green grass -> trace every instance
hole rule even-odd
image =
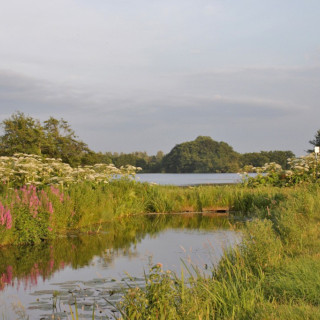
[[[6,189],[0,195],[0,201],[7,206],[11,206],[12,226],[9,230],[4,225],[0,225],[0,246],[12,243],[21,244],[31,244],[55,237],[58,233],[66,233],[73,229],[79,229],[97,225],[97,229],[101,223],[111,221],[112,219],[136,214],[153,213],[170,213],[190,211],[199,212],[224,207],[236,211],[238,215],[262,216],[267,214],[269,209],[286,199],[287,194],[280,189],[263,187],[255,189],[244,188],[240,186],[204,186],[183,188],[175,186],[161,186],[120,179],[107,184],[95,184],[87,182],[71,185],[67,188],[61,188],[53,192],[50,188],[37,189],[36,193],[42,202],[38,209],[38,214],[34,216],[35,210],[31,210],[31,203],[16,202],[16,193],[20,194],[21,200],[25,191]],[[54,213],[48,213],[49,201],[52,205]],[[47,196],[42,196],[44,191]]]
[[[135,214],[192,211],[203,211],[207,208],[228,207],[237,215],[250,218],[243,231],[243,241],[238,247],[225,253],[218,266],[212,268],[212,274],[209,278],[199,270],[184,270],[181,277],[161,269],[161,266],[155,266],[146,277],[145,288],[130,288],[118,306],[123,319],[137,320],[141,319],[187,319],[319,319],[320,309],[320,187],[315,184],[301,185],[296,187],[284,188],[265,186],[254,188],[239,186],[207,186],[184,188],[169,186],[153,186],[145,184],[121,180],[105,185],[94,185],[87,183],[70,186],[67,190],[63,190],[67,199],[65,205],[55,200],[55,214],[52,218],[55,233],[66,232],[71,229],[94,227],[98,223]],[[17,236],[15,226],[20,224],[18,220],[14,220],[13,229],[1,233],[1,237],[7,241],[12,234]],[[41,234],[44,229],[37,225]],[[30,234],[36,238],[38,234]]]
[[[251,192],[247,189],[241,190],[234,189],[237,204],[241,204],[245,208],[251,208],[247,214],[255,219],[248,222],[243,232],[243,241],[238,247],[225,253],[218,266],[212,268],[212,277],[205,277],[199,269],[196,276],[188,271],[179,278],[156,267],[146,279],[146,288],[129,290],[119,305],[124,319],[230,319],[319,319],[320,311],[320,212],[319,208],[320,186],[312,185],[289,189],[259,188]]]
[[[12,209],[12,229],[7,229],[0,224],[0,245],[15,243],[19,244],[28,243],[33,244],[51,238],[60,233],[65,233],[73,229],[79,229],[101,224],[116,218],[137,214],[154,213],[201,212],[218,208],[228,208],[238,216],[264,218],[269,218],[272,214],[276,220],[276,210],[283,210],[283,203],[288,203],[287,199],[294,203],[298,210],[302,210],[307,214],[313,214],[319,205],[320,200],[316,199],[312,194],[313,191],[302,187],[296,188],[285,188],[269,187],[250,188],[238,185],[226,186],[209,186],[185,187],[152,185],[123,179],[104,184],[95,184],[88,182],[73,184],[66,188],[58,190],[63,196],[63,201],[47,187],[43,189],[47,194],[48,199],[52,204],[54,211],[52,215],[48,213],[46,205],[43,205],[35,220],[28,204],[14,204],[16,194],[14,190],[7,189],[0,194],[0,201],[8,206],[13,204]],[[39,198],[42,190],[37,191]],[[26,228],[19,228],[22,224]]]

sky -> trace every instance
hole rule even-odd
[[[95,151],[127,152],[144,151],[154,155],[159,149],[167,153],[178,143],[194,140],[198,136],[208,136],[217,141],[225,141],[240,153],[268,150],[291,150],[299,157],[310,147],[309,142],[320,128],[320,0],[270,0],[266,1],[246,0],[101,0],[0,0],[0,122],[18,111],[42,121],[51,117],[66,119],[78,136]]]

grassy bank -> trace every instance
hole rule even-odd
[[[267,215],[268,211],[286,199],[292,190],[264,187],[253,189],[237,186],[204,186],[184,188],[172,186],[164,186],[144,184],[126,179],[112,181],[107,184],[103,183],[97,184],[87,181],[70,185],[66,187],[46,186],[38,187],[31,185],[18,188],[4,188],[0,195],[0,244],[29,244],[38,243],[44,240],[53,238],[58,234],[65,233],[71,230],[85,228],[92,226],[92,231],[99,229],[99,224],[109,221],[115,218],[134,214],[153,213],[196,212],[201,212],[223,207],[244,215]]]
[[[248,215],[256,218],[246,224],[243,241],[239,247],[226,253],[218,266],[212,269],[212,276],[206,278],[199,269],[196,277],[186,270],[184,276],[177,278],[174,274],[162,270],[160,265],[155,266],[147,278],[145,288],[131,288],[118,306],[122,311],[123,319],[279,319],[320,319],[320,311],[320,189],[318,185],[311,184],[289,189],[280,189],[260,188],[255,190],[233,189],[234,197],[233,205],[241,205],[248,209]]]

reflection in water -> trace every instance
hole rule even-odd
[[[65,298],[65,303],[70,305],[70,293],[77,296],[77,301],[83,300],[83,306],[93,304],[84,297],[92,296],[96,302],[106,295],[110,296],[110,292],[116,292],[115,288],[119,288],[119,280],[125,287],[125,282],[130,280],[124,279],[125,271],[139,279],[147,265],[161,261],[165,267],[179,271],[180,265],[180,258],[192,260],[199,265],[205,265],[210,262],[217,263],[222,253],[222,248],[226,245],[230,245],[238,239],[234,232],[228,231],[231,222],[225,217],[211,217],[198,214],[190,215],[152,215],[136,216],[120,220],[101,226],[98,233],[93,233],[89,230],[79,234],[72,234],[38,246],[8,247],[0,250],[0,288],[5,296],[16,292],[24,304],[34,303],[35,295],[39,301],[29,309],[34,309],[32,314],[39,316],[45,314],[43,310],[52,308],[54,290],[59,291],[60,298]],[[202,244],[206,241],[205,235],[211,237],[213,243]],[[119,300],[119,295],[112,295],[112,299]],[[42,309],[42,313],[35,312]]]

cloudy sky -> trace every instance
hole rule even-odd
[[[309,142],[320,127],[320,0],[271,0],[265,1],[245,0],[20,0],[0,1],[0,122],[17,110],[44,121],[51,116],[67,120],[80,138],[96,151],[146,151],[151,155],[160,150],[167,152],[178,143],[195,139],[199,135],[211,136],[214,140],[228,142],[237,152],[250,152],[264,150],[291,150],[298,155],[304,154]]]

